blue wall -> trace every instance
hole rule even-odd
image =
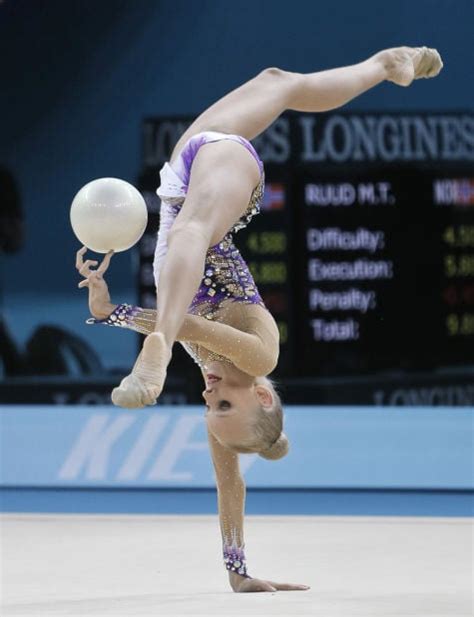
[[[209,452],[203,411],[200,406],[164,406],[154,409],[135,411],[119,411],[113,406],[14,406],[0,406],[0,438],[2,445],[0,472],[0,486],[77,488],[82,487],[111,488],[213,488],[215,483]],[[277,461],[267,461],[255,454],[240,455],[240,467],[249,488],[268,488],[474,490],[474,470],[472,466],[473,426],[474,411],[470,409],[409,407],[405,408],[287,406],[285,417],[285,428],[291,443],[289,455]]]
[[[390,4],[372,0],[357,2],[338,0],[328,2],[273,0],[105,0],[99,2],[8,0],[0,6],[1,69],[4,83],[0,106],[0,162],[9,165],[19,180],[27,217],[27,246],[22,253],[8,258],[3,277],[8,291],[23,290],[28,276],[45,291],[68,293],[73,291],[72,253],[78,245],[69,228],[68,211],[72,197],[84,183],[97,176],[114,175],[134,182],[139,169],[140,121],[146,115],[198,113],[218,97],[267,66],[276,65],[289,70],[308,72],[359,61],[380,48],[402,44],[425,44],[439,48],[445,61],[445,70],[437,80],[417,82],[408,90],[385,84],[351,104],[352,109],[447,109],[472,108],[474,85],[472,80],[474,4],[471,0],[403,0]],[[134,286],[131,278],[132,252],[117,257],[111,280],[115,289],[130,290]],[[54,278],[43,261],[45,257],[54,265]]]
[[[277,461],[267,461],[254,454],[240,455],[240,470],[251,493],[252,512],[297,513],[467,515],[472,514],[474,479],[472,460],[473,434],[473,410],[450,408],[387,408],[290,406],[286,410],[285,428],[291,443],[289,455]],[[168,512],[201,513],[215,511],[215,481],[207,441],[204,416],[200,407],[164,407],[136,412],[118,411],[112,406],[90,407],[0,406],[0,511],[49,511]]]

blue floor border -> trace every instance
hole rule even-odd
[[[246,514],[294,515],[415,516],[469,517],[474,515],[474,492],[458,490],[384,490],[362,489],[357,490],[341,489],[265,489],[247,488]],[[215,489],[129,488],[69,488],[1,487],[0,492],[0,512],[58,513],[177,514],[213,514],[217,512],[217,499]]]

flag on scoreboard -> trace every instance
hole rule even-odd
[[[474,205],[474,180],[470,179],[464,179],[455,181],[455,203],[462,205]]]
[[[262,210],[282,210],[285,205],[285,192],[284,185],[280,183],[266,183],[262,204],[261,206]]]
[[[436,204],[450,206],[469,206],[474,205],[474,178],[454,178],[452,179],[440,179],[434,181],[434,201]]]

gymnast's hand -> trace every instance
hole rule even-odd
[[[233,572],[229,572],[229,578],[231,586],[234,592],[274,592],[279,590],[286,591],[307,590],[311,588],[307,585],[284,583],[278,583],[271,581],[260,579],[243,577]]]
[[[108,286],[103,276],[108,268],[114,251],[109,251],[105,256],[97,269],[93,270],[90,266],[97,266],[99,261],[89,260],[83,261],[83,257],[88,248],[84,246],[76,252],[76,268],[81,275],[85,277],[78,285],[79,288],[88,287],[89,291],[89,309],[92,315],[97,319],[103,319],[112,313],[116,306],[112,304],[109,291]]]

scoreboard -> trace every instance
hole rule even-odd
[[[370,375],[402,371],[413,372],[473,364],[474,334],[474,116],[469,113],[433,114],[287,114],[253,142],[265,164],[266,188],[261,214],[234,238],[249,265],[266,305],[274,316],[280,331],[281,351],[278,375],[292,377]],[[153,306],[154,292],[151,263],[159,218],[156,190],[159,170],[191,119],[150,118],[144,121],[143,166],[140,183],[150,209],[150,226],[141,242],[140,289],[141,303]]]
[[[474,200],[469,204],[474,193],[474,177],[447,174],[399,165],[395,170],[366,168],[322,172],[316,169],[300,171],[294,196],[299,218],[296,228],[296,243],[300,246],[298,270],[302,275],[297,297],[301,313],[296,336],[299,341],[309,341],[298,369],[308,366],[318,374],[371,373],[396,369],[423,370],[472,362],[474,335]]]

